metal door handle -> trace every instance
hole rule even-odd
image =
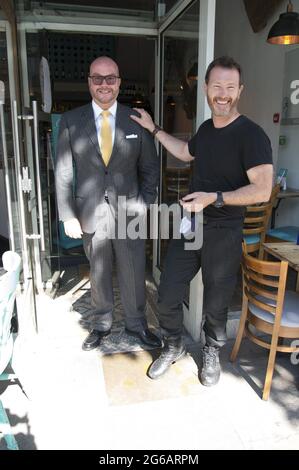
[[[37,101],[32,101],[33,109],[33,118],[34,140],[35,152],[36,170],[37,192],[38,208],[39,220],[41,247],[41,251],[45,251],[44,223],[43,219],[42,196],[41,188],[40,171],[39,145],[38,138],[38,120],[37,105]]]

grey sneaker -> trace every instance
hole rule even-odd
[[[212,386],[217,384],[219,380],[220,376],[219,348],[211,346],[205,346],[202,351],[202,358],[203,362],[202,369],[200,375],[200,380],[203,386]]]

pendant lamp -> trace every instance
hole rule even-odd
[[[286,45],[299,44],[299,14],[293,11],[293,5],[290,0],[287,7],[287,12],[280,15],[279,20],[274,24],[270,30],[268,35],[267,42],[271,44]]]

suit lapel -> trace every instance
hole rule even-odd
[[[93,109],[91,104],[90,104],[82,115],[82,130],[87,133],[97,152],[102,162],[103,162],[99,145],[96,127],[94,118],[94,114]]]

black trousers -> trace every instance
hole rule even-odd
[[[227,338],[226,333],[227,312],[235,287],[242,254],[242,225],[233,226],[223,223],[210,222],[203,226],[203,244],[200,250],[184,250],[184,244],[188,242],[183,238],[171,241],[166,256],[165,267],[162,273],[158,294],[158,309],[160,325],[164,337],[178,337],[182,334],[183,324],[183,303],[188,285],[201,267],[204,287],[203,312],[203,326],[207,344],[220,347],[224,345]]]

